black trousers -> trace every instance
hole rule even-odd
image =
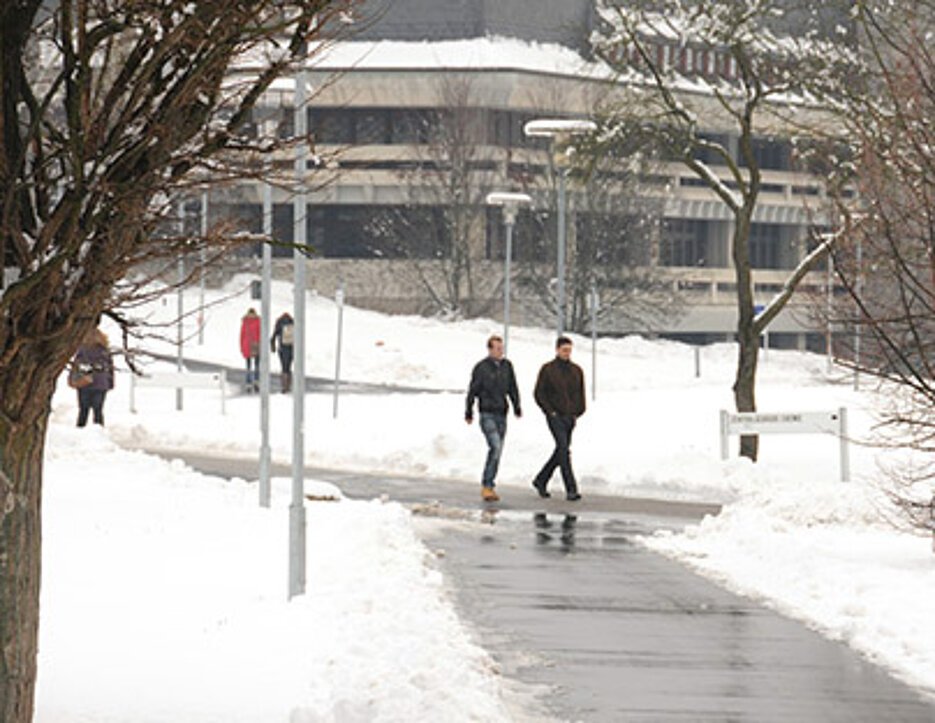
[[[570,455],[570,447],[572,435],[576,422],[573,416],[555,415],[557,416],[547,416],[547,424],[556,444],[552,455],[536,476],[536,484],[545,489],[556,468],[560,468],[567,495],[577,493],[577,483],[572,469]]]
[[[278,351],[282,372],[285,374],[291,374],[293,361],[293,345],[280,345]]]
[[[93,420],[95,424],[104,425],[103,410],[103,406],[107,391],[96,389],[82,388],[78,390],[79,411],[77,423],[78,428],[86,426],[89,413],[93,411]]]

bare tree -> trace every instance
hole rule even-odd
[[[663,200],[652,196],[641,180],[646,171],[636,153],[627,161],[588,153],[586,141],[582,141],[582,155],[595,161],[590,167],[574,169],[569,173],[571,204],[568,259],[566,325],[569,330],[583,333],[591,327],[590,298],[592,290],[599,294],[598,321],[624,323],[633,329],[652,330],[659,321],[677,316],[682,308],[671,284],[660,275],[656,264]],[[557,206],[554,171],[546,177],[546,192],[537,194],[544,205],[523,213],[518,231],[521,259],[521,285],[536,302],[535,315],[545,321],[553,319],[558,310],[554,274]],[[543,184],[527,179],[524,190],[533,192]]]
[[[821,40],[820,32],[826,20],[823,9],[809,10],[805,4],[741,0],[669,0],[622,3],[611,0],[598,2],[604,25],[596,41],[597,52],[635,92],[613,111],[601,134],[606,147],[622,140],[630,144],[638,133],[689,168],[729,208],[732,218],[731,257],[736,279],[739,353],[733,392],[738,412],[756,412],[755,388],[760,336],[783,309],[813,264],[829,251],[830,239],[822,240],[789,275],[781,291],[759,314],[755,311],[749,241],[762,186],[762,170],[754,148],[758,132],[772,121],[773,126],[792,128],[790,109],[802,115],[809,113],[805,81],[816,74],[827,74],[848,52],[837,42]],[[737,140],[736,147],[705,134],[704,120],[716,113]],[[749,435],[741,437],[740,454],[755,460],[758,452],[758,437]],[[727,178],[723,178],[706,163],[705,157],[726,169]]]
[[[832,256],[838,281],[846,293],[833,307],[830,321],[849,331],[838,339],[837,349],[842,361],[863,374],[878,378],[887,390],[879,434],[882,443],[917,452],[909,466],[894,473],[891,495],[915,527],[935,531],[934,469],[928,460],[935,449],[935,418],[932,411],[935,400],[935,125],[935,61],[930,40],[935,32],[935,2],[857,2],[855,12],[867,61],[867,92],[853,93],[841,104],[839,122],[847,129],[853,158],[846,173],[842,173],[835,200],[845,231]]]
[[[437,84],[438,111],[413,117],[406,132],[414,139],[410,149],[413,161],[399,174],[409,199],[407,203],[379,214],[372,224],[372,232],[391,248],[393,253],[410,261],[401,268],[411,284],[424,293],[433,312],[451,317],[484,313],[491,308],[496,288],[479,280],[476,262],[479,256],[477,239],[482,236],[485,198],[491,187],[492,172],[489,159],[484,158],[486,115],[477,105],[472,81],[468,78],[446,77]]]
[[[42,461],[49,413],[56,380],[84,335],[134,290],[124,281],[128,271],[142,261],[190,248],[183,240],[154,234],[179,188],[216,167],[225,158],[254,144],[241,132],[259,98],[277,76],[317,45],[327,28],[341,28],[337,14],[351,9],[351,1],[302,1],[66,0],[53,4],[26,0],[0,4],[0,254],[4,269],[0,301],[0,722],[21,723],[32,720],[39,611]],[[233,64],[245,70],[241,76],[229,75]]]

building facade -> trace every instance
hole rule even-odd
[[[466,249],[472,295],[463,311],[497,316],[503,273],[503,229],[498,211],[485,208],[483,198],[489,190],[523,190],[532,194],[541,224],[517,222],[515,258],[549,266],[549,224],[554,224],[554,174],[547,145],[522,134],[525,122],[541,117],[586,118],[607,98],[607,77],[587,55],[588,39],[596,20],[589,0],[380,0],[362,31],[310,62],[310,75],[315,91],[307,116],[316,144],[306,223],[312,253],[308,270],[315,290],[328,295],[343,281],[350,302],[382,310],[414,313],[438,311],[434,288],[443,290],[455,274],[455,259]],[[698,341],[729,339],[736,326],[735,286],[730,261],[731,214],[726,206],[683,164],[660,162],[640,179],[640,192],[656,200],[660,222],[647,235],[641,262],[685,301],[680,311],[662,315],[640,329],[627,315],[604,314],[599,323],[601,333],[641,331]],[[792,148],[780,129],[765,129],[755,148],[763,173],[763,188],[750,242],[757,300],[768,302],[806,252],[810,226],[824,223],[822,181],[797,169]],[[255,231],[261,230],[261,191],[255,184],[212,192],[209,217],[234,219]],[[819,346],[824,339],[808,318],[807,305],[798,302],[771,325],[774,346]],[[286,184],[274,190],[273,231],[277,240],[292,242],[294,217],[293,195]],[[259,116],[277,120],[277,133],[291,135],[291,92],[271,93]],[[712,101],[704,132],[729,147],[737,142]],[[682,53],[676,60],[685,73],[732,72],[709,58]],[[575,254],[575,236],[588,226],[578,221],[584,203],[573,187],[569,195],[569,254]],[[516,305],[521,321],[550,323],[540,304],[526,303],[519,284]],[[806,292],[822,293],[826,275],[812,273],[803,286]],[[288,173],[289,159],[276,162]],[[711,166],[726,179],[727,169]],[[276,256],[292,254],[283,247]]]

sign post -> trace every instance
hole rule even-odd
[[[831,434],[839,437],[839,458],[840,478],[842,482],[850,482],[850,469],[847,408],[841,407],[836,411],[826,412],[774,413],[730,413],[725,410],[720,411],[720,442],[721,458],[725,460],[729,457],[729,435],[780,434]]]

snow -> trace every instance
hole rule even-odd
[[[839,482],[838,441],[833,435],[762,436],[760,463],[719,459],[718,410],[732,408],[731,385],[737,351],[731,343],[703,348],[701,378],[695,378],[693,348],[681,344],[633,337],[599,341],[597,400],[592,402],[590,341],[576,336],[574,358],[583,366],[588,380],[589,408],[574,433],[574,462],[585,497],[593,492],[724,502],[724,512],[680,533],[645,538],[647,546],[686,562],[731,589],[759,599],[864,652],[915,685],[935,689],[935,620],[928,609],[935,593],[935,561],[929,541],[886,525],[894,510],[881,490],[887,479],[882,469],[901,459],[893,451],[856,442],[873,439],[873,427],[886,395],[851,389],[850,376],[840,369],[828,370],[823,356],[774,349],[762,356],[757,395],[761,412],[850,411],[852,484]],[[451,321],[387,315],[346,307],[342,364],[346,380],[415,386],[436,392],[343,394],[338,419],[333,419],[330,394],[308,394],[306,416],[307,464],[439,479],[438,498],[445,500],[445,479],[478,482],[486,448],[481,433],[463,421],[464,390],[473,364],[484,355],[487,335],[503,330],[494,320]],[[108,437],[123,444],[223,454],[244,458],[244,476],[254,476],[258,443],[259,398],[240,394],[228,400],[226,416],[221,416],[217,392],[186,390],[184,415],[175,412],[172,389],[138,389],[138,415],[128,413],[126,373],[107,402]],[[499,483],[501,496],[532,495],[528,482],[551,451],[551,440],[531,395],[538,366],[553,356],[552,331],[514,326],[508,350],[518,375],[525,416],[510,419]],[[239,366],[239,322],[249,305],[248,277],[240,277],[225,289],[208,292],[204,345],[194,344],[196,313],[188,318],[186,356]],[[398,507],[342,502],[321,509],[362,516],[351,525],[316,510],[325,534],[351,546],[374,525],[404,536],[412,558],[421,555]],[[310,293],[307,307],[308,373],[326,377],[333,373],[337,310],[332,300]],[[273,459],[287,463],[291,453],[291,397],[272,395]],[[180,470],[180,485],[197,500],[204,485],[235,497],[242,484],[226,485]],[[197,518],[199,506],[181,498],[168,504],[180,520],[163,520],[159,505],[153,505],[155,530],[194,523],[187,514],[190,504]],[[80,455],[61,426],[50,447],[73,475]],[[73,392],[62,387],[54,402],[56,424],[68,424],[75,414]],[[175,298],[152,302],[145,310],[151,321],[166,323],[174,318]],[[291,285],[273,282],[273,318],[292,305]],[[422,575],[425,596],[439,606],[440,584],[410,559],[412,576]],[[84,556],[94,558],[126,534],[122,523]],[[239,522],[237,530],[224,528],[225,544],[250,545]],[[228,604],[215,600],[193,608],[205,620]],[[267,579],[269,570],[246,566],[243,579]],[[474,650],[475,673],[483,678],[484,656]],[[273,575],[271,598],[279,594],[283,574]],[[186,292],[185,309],[195,308],[198,291]],[[377,552],[358,551],[344,560],[367,560]],[[103,481],[117,499],[124,493],[115,482]],[[130,454],[107,447],[108,461]],[[50,498],[53,511],[57,489],[53,473]],[[274,498],[279,506],[288,492],[276,489]],[[149,344],[171,355],[171,344]],[[235,547],[249,566],[250,551]],[[317,702],[321,711],[339,699]],[[147,494],[141,494],[139,507],[148,507]],[[341,646],[325,635],[324,646]],[[99,521],[94,534],[110,529]]]
[[[606,75],[606,69],[600,64],[589,62],[571,48],[555,43],[541,43],[500,36],[487,36],[467,39],[422,41],[344,41],[327,45],[325,52],[317,55],[312,53],[310,63],[316,70],[372,70],[429,69],[434,68],[476,70],[519,70],[575,76]]]
[[[718,458],[718,410],[732,408],[731,386],[736,349],[728,344],[709,346],[702,351],[702,378],[695,379],[692,347],[632,337],[598,342],[598,398],[591,405],[575,432],[575,467],[589,490],[709,500],[732,500],[742,487],[757,484],[771,464],[791,479],[803,475],[837,481],[837,441],[830,437],[772,438],[763,445],[765,466],[753,469],[738,459],[723,464]],[[332,417],[332,399],[323,393],[308,397],[306,445],[308,465],[467,480],[478,479],[485,446],[477,427],[464,424],[464,394],[472,366],[484,355],[487,336],[503,331],[499,323],[483,319],[451,323],[419,317],[396,317],[345,307],[342,376],[345,380],[433,389],[441,393],[341,395],[337,420]],[[108,424],[118,440],[146,447],[183,448],[255,458],[258,444],[259,399],[242,395],[228,400],[226,418],[219,417],[220,404],[217,393],[186,390],[186,405],[195,414],[179,415],[174,411],[174,392],[167,389],[136,389],[138,415],[128,413],[127,374],[121,374],[107,405]],[[517,371],[525,417],[510,420],[499,485],[524,489],[551,450],[551,439],[531,394],[539,366],[553,356],[553,333],[545,329],[512,328],[509,353]],[[818,411],[852,407],[852,428],[865,433],[873,420],[858,413],[868,400],[826,376],[824,359],[815,355],[771,350],[761,366],[760,400],[763,411]],[[239,319],[254,302],[248,298],[249,277],[240,277],[223,291],[208,291],[207,307],[204,346],[188,340],[185,356],[240,367]],[[333,377],[337,311],[334,301],[311,293],[307,307],[308,374],[328,378]],[[292,398],[274,393],[271,400],[271,441],[274,459],[287,463],[291,458]],[[169,324],[175,316],[175,298],[166,298],[147,307],[149,321]],[[293,304],[290,283],[273,282],[273,318]],[[576,337],[575,357],[591,379],[590,340]],[[855,469],[874,466],[872,451],[855,449]],[[185,309],[194,310],[199,295],[194,289],[186,294]],[[196,314],[191,315],[186,334],[194,338]],[[171,343],[149,345],[172,356]],[[62,407],[75,404],[70,393],[59,398]],[[204,424],[204,415],[212,415],[216,423]],[[163,334],[174,337],[170,326]]]
[[[258,509],[256,485],[203,476],[181,464],[118,448],[101,428],[75,429],[57,412],[48,439],[43,506],[44,542],[37,723],[271,722],[440,720],[463,721],[509,720],[492,660],[474,644],[453,611],[441,577],[427,562],[429,554],[414,534],[409,513],[396,503],[347,501],[307,503],[308,586],[306,595],[286,601],[289,480],[274,480],[273,509]],[[309,481],[306,494],[336,493],[332,486]]]

